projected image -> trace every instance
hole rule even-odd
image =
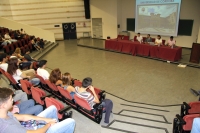
[[[138,5],[137,8],[137,30],[138,32],[147,33],[158,33],[158,34],[162,33],[166,35],[171,35],[176,34],[177,15],[178,9],[178,4],[167,4],[165,5],[152,5],[144,6]]]

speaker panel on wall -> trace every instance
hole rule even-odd
[[[90,0],[84,0],[84,4],[85,12],[85,17],[86,19],[90,19]]]

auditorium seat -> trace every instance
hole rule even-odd
[[[31,93],[32,95],[31,90],[32,85],[33,86],[29,81],[21,79],[20,81],[21,87],[24,92],[26,92],[26,93],[29,97],[30,99],[31,97]]]
[[[155,42],[155,38],[152,38],[152,42],[156,43]]]
[[[75,103],[76,101],[77,110],[84,115],[95,122],[99,124],[102,118],[103,108],[103,106],[99,104],[95,104],[93,108],[95,109],[91,109],[91,108],[88,102],[84,99],[79,97],[75,94],[74,97]]]
[[[162,40],[162,44],[165,45],[165,41],[167,40]]]
[[[195,114],[187,115],[182,118],[181,116],[177,114],[176,117],[175,119],[174,117],[173,126],[173,133],[188,133],[186,132],[190,133],[191,129],[192,129],[193,119],[199,117],[199,114]]]
[[[45,99],[45,103],[47,108],[52,105],[53,105],[57,108],[58,112],[57,111],[58,119],[61,121],[65,119],[69,117],[65,114],[68,112],[65,112],[71,108],[70,106],[64,107],[64,105],[55,99],[53,98],[46,97]]]
[[[8,54],[9,56],[10,54],[10,50],[8,44],[7,46],[3,46],[4,53]]]
[[[74,80],[74,86],[73,84],[74,87],[78,86],[81,87],[82,86],[82,82],[78,80]]]
[[[10,84],[11,85],[12,85],[14,89],[19,90],[21,89],[21,86],[20,88],[19,83],[17,83],[13,77],[12,78],[12,74],[11,76],[8,72],[6,72],[4,73],[7,79],[9,80]]]
[[[40,79],[40,85],[42,88],[50,93],[52,93],[52,91],[48,86],[45,81],[42,77],[36,74],[35,76],[37,76],[35,77]]]
[[[186,115],[191,114],[199,114],[200,112],[200,101],[194,101],[196,102],[191,102],[187,104],[188,103],[184,102],[183,103],[181,106],[181,112],[180,116],[183,117]]]
[[[137,41],[137,36],[134,36],[134,41]]]
[[[123,39],[121,40],[129,40],[129,36],[123,36]]]

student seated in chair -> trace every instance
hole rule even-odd
[[[145,41],[147,43],[152,42],[152,37],[151,39],[150,34],[147,34],[147,37]]]
[[[78,97],[85,99],[88,103],[90,106],[92,110],[94,108],[92,107],[96,104],[100,103],[100,102],[96,93],[93,86],[92,85],[92,79],[89,77],[85,78],[84,78],[82,82],[82,87],[78,88],[80,87],[75,87],[75,92]],[[109,122],[110,114],[112,111],[113,105],[112,101],[108,99],[104,99],[101,104],[105,109],[106,115],[105,113],[105,118],[104,122],[108,124]],[[88,92],[87,89],[88,89],[93,93]]]
[[[173,36],[171,36],[169,40],[168,40],[166,45],[168,45],[170,47],[174,47],[176,43],[176,42],[177,41],[173,40]]]
[[[156,40],[155,41],[155,45],[159,45],[158,46],[162,45],[162,40],[160,35],[158,35]]]
[[[61,86],[70,93],[71,96],[74,100],[75,88],[74,87],[70,85],[71,80],[71,76],[70,73],[67,72],[63,74],[62,77],[62,85]]]
[[[57,110],[55,106],[52,105],[36,116],[31,115],[13,114],[9,111],[12,107],[13,101],[13,97],[12,99],[13,92],[11,89],[5,88],[1,88],[0,91],[0,132],[3,133],[73,133],[74,131],[75,126],[75,122],[73,119],[69,118],[64,120],[60,122],[58,122],[57,114]]]

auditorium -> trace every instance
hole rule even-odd
[[[200,66],[199,62],[200,58],[200,0],[0,0],[0,133],[9,133],[13,132],[20,133],[94,133],[200,133],[200,118],[198,118],[200,113]]]

